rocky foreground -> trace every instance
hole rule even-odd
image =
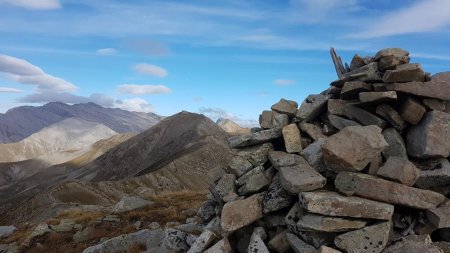
[[[331,83],[330,88],[320,94],[308,96],[299,107],[295,101],[282,99],[260,115],[261,128],[250,133],[231,137],[229,143],[236,153],[227,166],[212,168],[208,175],[214,182],[209,189],[208,199],[199,208],[196,217],[187,219],[185,223],[163,227],[155,226],[106,240],[85,249],[84,253],[105,252],[127,252],[134,245],[143,245],[142,252],[203,252],[212,253],[245,252],[346,253],[450,252],[450,71],[431,76],[418,64],[410,64],[409,52],[393,48],[379,51],[374,57],[355,56],[350,65],[343,65],[339,57],[331,51],[339,79]],[[135,199],[128,204],[118,203],[118,209],[144,201]]]

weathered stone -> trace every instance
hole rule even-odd
[[[261,173],[263,173],[265,170],[263,166],[259,166],[257,167],[256,167],[247,172],[240,177],[238,178],[236,182],[238,186],[240,186],[244,185],[248,181],[251,176]]]
[[[331,216],[345,217],[362,218],[386,220],[390,220],[394,211],[394,206],[384,203],[352,196],[350,197],[343,196],[337,193],[331,192],[305,192],[299,194],[299,202],[302,208],[312,213],[316,213]]]
[[[328,102],[327,107],[328,113],[340,116],[344,116],[345,114],[345,107],[348,105],[355,104],[359,102],[359,100],[351,100],[333,99],[329,99]]]
[[[246,159],[254,166],[259,166],[263,165],[267,162],[268,158],[268,153],[273,150],[273,145],[270,143],[266,143],[257,146],[249,147],[242,149],[238,152],[239,156],[240,156]]]
[[[254,230],[250,239],[247,252],[250,253],[269,253],[268,249],[263,241],[263,240],[267,238],[267,235],[262,227],[256,227]]]
[[[203,252],[204,253],[232,253],[233,251],[233,250],[227,238],[225,237],[210,248]]]
[[[443,253],[443,252],[439,247],[429,244],[422,242],[413,241],[409,240],[402,240],[386,248],[383,252],[384,253],[404,253],[402,252],[409,253]]]
[[[379,253],[383,251],[387,244],[389,237],[390,230],[391,226],[391,222],[384,222],[366,227],[362,229],[349,232],[340,235],[335,238],[335,245],[339,248],[349,253]]]
[[[360,124],[355,121],[343,118],[332,114],[328,114],[328,119],[331,125],[337,129],[341,130],[345,128],[345,127],[354,126],[360,126]]]
[[[78,230],[77,227],[78,229],[80,225],[77,225],[74,219],[61,219],[59,223],[60,224],[50,225],[49,224],[50,229],[56,232],[69,232],[73,230]]]
[[[219,205],[216,201],[212,200],[208,200],[204,202],[203,202],[202,206],[198,209],[197,216],[201,218],[204,222],[206,222],[210,220],[215,216],[217,211],[219,207]]]
[[[219,166],[214,167],[210,169],[207,173],[208,178],[213,182],[217,182],[226,172],[224,168],[223,167],[219,165]],[[146,186],[145,188],[147,188]],[[155,195],[154,193],[153,195]],[[139,196],[141,196],[140,194]]]
[[[280,101],[272,106],[271,108],[272,110],[282,114],[286,114],[291,117],[294,117],[296,114],[298,106],[298,103],[292,100],[280,99]]]
[[[141,245],[146,245],[148,238],[152,236],[152,235],[157,232],[146,229],[145,230],[141,230],[133,233],[121,235],[107,240],[99,244],[89,247],[82,251],[82,253],[98,253],[109,252],[114,253],[127,252],[131,247]]]
[[[419,189],[382,179],[369,175],[357,173],[346,172],[342,172],[337,175],[335,182],[335,185],[338,190],[348,195],[354,195],[370,199],[403,206],[420,209],[426,209],[435,208],[445,200],[445,196],[441,194],[432,191]],[[376,191],[372,189],[378,189]]]
[[[316,95],[309,95],[303,102],[297,112],[296,117],[305,122],[309,122],[318,117],[321,113],[325,111],[328,99],[332,96],[328,95],[318,94]]]
[[[389,146],[385,149],[382,152],[382,153],[386,160],[390,157],[393,156],[397,156],[405,158],[407,158],[407,152],[405,144],[403,139],[401,135],[393,128],[388,128],[382,131],[382,133],[385,139]]]
[[[291,195],[282,187],[279,172],[272,180],[272,182],[267,191],[265,192],[263,202],[263,213],[265,214],[285,208],[291,205],[294,200],[294,196]]]
[[[164,235],[162,240],[162,244],[161,246],[170,250],[179,251],[187,251],[189,248],[186,242],[187,233],[183,232],[183,231],[171,228],[166,228],[164,232]]]
[[[257,192],[268,186],[271,182],[271,179],[266,176],[264,172],[264,171],[251,175],[246,182],[238,191],[239,195],[244,195]]]
[[[355,119],[363,125],[367,126],[371,125],[375,125],[383,129],[387,126],[387,122],[386,121],[367,111],[358,107],[351,105],[347,105],[345,109],[345,114],[347,117],[351,119]]]
[[[414,185],[418,177],[420,172],[415,165],[406,158],[391,156],[386,162],[378,171],[377,175],[381,177],[395,181],[401,183],[405,185],[412,186]]]
[[[272,128],[274,129],[264,130],[255,133],[242,135],[238,136],[234,136],[229,139],[229,143],[231,148],[239,148],[248,146],[252,146],[256,145],[261,144],[275,140],[281,137],[282,135],[281,128]]]
[[[289,231],[292,233],[298,234],[299,231],[297,227],[297,223],[301,216],[303,215],[304,211],[298,202],[296,202],[290,209],[286,216],[285,217],[285,222]]]
[[[313,143],[305,148],[301,153],[301,154],[315,170],[321,173],[325,172],[327,169],[324,162],[322,152],[322,147],[325,142],[325,139],[321,138],[320,138]]]
[[[409,52],[404,50],[400,48],[385,48],[387,49],[383,49],[377,52],[374,58],[376,59],[374,60],[379,60],[383,57],[393,56],[395,57],[399,57],[408,56],[409,54]]]
[[[364,92],[371,91],[372,89],[372,85],[361,81],[350,81],[352,82],[348,82],[344,83],[342,90],[340,95],[341,99],[346,100],[358,99],[359,98],[359,94],[360,92]]]
[[[445,103],[443,101],[436,99],[429,98],[425,98],[424,100],[423,98],[423,103],[427,109],[432,110],[441,111],[445,111],[446,109]]]
[[[90,226],[88,226],[83,229],[78,231],[74,234],[72,238],[75,243],[79,243],[84,242],[89,240],[91,235],[95,232],[95,228]]]
[[[325,246],[322,245],[319,249],[318,253],[340,253],[342,252],[335,249]]]
[[[426,108],[421,103],[410,97],[405,100],[405,101],[402,105],[400,111],[401,115],[405,121],[406,121],[414,125],[418,124],[422,118],[426,111]]]
[[[217,235],[213,232],[209,230],[204,230],[200,235],[195,241],[187,252],[188,253],[202,253],[217,237]]]
[[[441,187],[445,187],[450,185],[450,163],[445,157],[436,161],[434,166],[430,164],[427,168],[427,170],[421,170],[419,176],[415,184],[416,187],[423,189],[433,189]]]
[[[235,156],[233,157],[232,157],[228,165],[228,167],[229,171],[238,177],[242,176],[244,174],[249,171],[253,168],[253,164],[248,161],[249,160],[241,156]]]
[[[400,131],[401,131],[406,127],[406,123],[400,115],[395,109],[390,106],[386,104],[382,104],[376,107],[376,113],[382,117],[386,120],[396,129]]]
[[[287,239],[287,236],[288,230],[284,230],[276,235],[269,241],[267,245],[269,249],[279,253],[283,253],[288,251],[291,248]]]
[[[450,228],[450,207],[438,207],[440,208],[436,208],[427,210],[427,218],[430,222],[431,224],[437,228]]]
[[[346,170],[355,171],[359,171],[365,168],[373,158],[379,154],[384,149],[389,145],[384,139],[380,128],[376,126],[351,126],[345,128],[338,133],[328,138],[322,148],[323,157],[326,165],[331,169],[338,171]]]
[[[236,176],[233,174],[226,174],[221,177],[221,178],[217,183],[215,187],[215,189],[219,194],[222,198],[229,194],[230,193],[235,193],[236,191],[235,180],[236,182]]]
[[[17,229],[16,227],[12,226],[0,226],[0,238],[4,238],[9,236],[14,233]]]
[[[386,84],[384,83],[372,83],[373,91],[379,92],[382,91],[386,91],[386,86],[385,88]]]
[[[376,175],[379,169],[382,162],[382,158],[381,154],[372,159],[369,165],[369,167],[367,173],[371,175]]]
[[[295,165],[297,161],[296,158],[297,156],[293,154],[288,154],[284,152],[280,151],[271,151],[268,156],[271,163],[278,171],[280,169],[278,168]]]
[[[322,188],[326,183],[326,179],[309,165],[308,162],[301,157],[299,157],[300,163],[294,166],[282,167],[279,170],[281,184],[285,190],[293,194],[305,191],[310,191]]]
[[[386,83],[402,83],[416,81],[422,82],[425,81],[425,74],[420,64],[416,64],[415,63],[411,64],[405,64],[397,66],[396,69],[392,70],[387,70],[383,76],[383,82]]]
[[[442,250],[441,253],[450,253],[450,242],[434,242],[433,245],[438,247],[438,248]],[[420,251],[423,252],[425,251]]]
[[[388,70],[396,69],[397,66],[404,64],[408,64],[410,61],[410,57],[408,56],[399,56],[401,57],[395,56],[386,56],[379,59],[378,67],[381,72]]]
[[[306,243],[295,235],[290,233],[287,233],[287,238],[288,242],[295,253],[315,253],[318,251],[314,247]]]
[[[41,223],[37,225],[28,237],[24,240],[23,244],[25,245],[29,245],[35,238],[38,238],[48,233],[52,232],[48,224],[45,223]]]
[[[231,202],[225,204],[222,211],[221,222],[221,226],[224,231],[229,232],[234,231],[240,228],[250,224],[259,219],[263,216],[262,211],[262,199],[263,199],[261,194],[256,194],[243,200],[238,200]]]
[[[297,223],[298,230],[303,231],[329,232],[343,232],[362,228],[366,226],[367,222],[365,221],[353,219],[337,217],[331,217],[314,214],[304,214]]]
[[[300,131],[297,126],[296,124],[290,124],[290,125],[283,127],[282,132],[286,150],[289,153],[297,153],[301,152],[302,148],[302,146],[300,138]]]
[[[444,157],[448,157],[450,154],[450,114],[437,111],[432,111],[427,113],[419,124],[413,127],[408,131],[406,139],[407,149],[409,155],[413,157],[421,158]]]
[[[386,85],[386,89],[388,90],[406,93],[414,95],[445,100],[450,100],[450,85],[447,83],[439,81],[432,81],[428,82],[418,82],[396,83]]]
[[[393,102],[397,100],[397,93],[394,91],[385,91],[381,92],[363,92],[359,93],[359,100],[364,103],[376,103]]]
[[[378,63],[376,62],[372,62],[352,71],[344,74],[340,79],[342,81],[350,81],[357,80],[367,82],[374,82],[383,80],[378,69]]]
[[[280,128],[286,126],[289,122],[289,116],[285,114],[281,114],[273,111],[267,111],[267,110],[262,112],[262,113],[259,117],[259,121],[261,128],[265,129],[276,128]]]
[[[220,219],[219,217],[214,217],[204,228],[205,230],[209,230],[213,232],[218,235],[222,234],[221,224]]]
[[[350,71],[353,71],[367,64],[365,62],[364,60],[365,59],[360,56],[361,55],[356,54],[352,59],[350,66]]]
[[[327,137],[323,134],[321,129],[320,126],[315,125],[315,124],[306,123],[302,122],[304,123],[299,123],[299,127],[301,130],[301,131],[305,133],[309,136],[314,140],[316,140],[320,138],[325,138]],[[307,146],[302,146],[305,147]]]
[[[142,199],[142,198],[135,196],[125,196],[113,207],[112,212],[117,214],[118,213],[122,213],[150,206],[154,205],[154,203],[150,201]]]

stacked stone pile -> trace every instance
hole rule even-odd
[[[350,65],[343,65],[339,57],[332,53],[339,79],[331,83],[330,88],[320,94],[308,96],[299,107],[296,102],[282,99],[260,115],[261,130],[248,134],[231,137],[230,144],[236,151],[236,155],[226,168],[216,168],[209,173],[214,182],[209,198],[197,212],[203,233],[190,243],[185,243],[185,237],[173,236],[184,232],[180,229],[170,230],[171,241],[165,249],[183,252],[265,252],[328,253],[337,252],[360,253],[399,252],[450,252],[450,134],[450,71],[431,76],[418,64],[410,63],[409,53],[396,47],[379,51],[374,57],[354,57]],[[182,241],[185,248],[178,248]]]

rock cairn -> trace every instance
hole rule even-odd
[[[382,49],[373,57],[354,56],[350,65],[344,64],[332,49],[332,56],[339,79],[331,83],[330,88],[319,94],[309,96],[298,106],[297,102],[282,99],[259,116],[261,128],[249,134],[231,137],[229,143],[237,152],[226,168],[215,168],[209,173],[214,182],[210,189],[209,198],[197,212],[204,232],[189,244],[176,236],[185,232],[175,229],[168,232],[172,242],[164,245],[177,245],[168,250],[215,253],[238,252],[262,253],[266,252],[327,253],[339,252],[358,253],[402,252],[450,252],[450,202],[448,198],[450,191],[450,72],[430,76],[419,64],[411,63],[408,51],[397,48]]]

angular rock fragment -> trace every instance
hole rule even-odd
[[[427,218],[430,222],[431,224],[437,228],[450,228],[450,207],[438,207],[440,208],[436,208],[427,210],[426,215],[427,213]]]
[[[287,239],[291,247],[295,253],[315,253],[318,251],[314,247],[306,243],[299,238],[295,235],[290,233],[287,233]]]
[[[221,222],[221,226],[224,231],[229,232],[234,231],[240,228],[250,224],[259,219],[263,216],[262,209],[262,195],[256,194],[243,200],[238,200],[231,202],[225,204],[222,211]]]
[[[290,124],[290,125],[283,127],[282,132],[286,150],[289,153],[297,153],[301,152],[302,148],[300,132],[296,124]]]
[[[383,71],[396,69],[396,67],[400,65],[407,64],[410,62],[410,57],[408,56],[387,56],[380,58],[378,65],[380,71]]]
[[[245,158],[241,156],[233,156],[228,165],[229,171],[238,177],[242,176],[244,174],[249,171],[253,168],[253,165]]]
[[[301,153],[301,154],[308,162],[314,169],[320,173],[324,173],[327,169],[324,162],[322,152],[322,147],[325,142],[325,139],[321,138],[320,138],[305,148]]]
[[[385,48],[387,49],[383,49],[377,52],[374,58],[376,59],[374,60],[379,60],[383,57],[393,56],[395,57],[399,57],[408,56],[409,54],[409,52],[400,48]]]
[[[331,125],[335,128],[341,130],[345,128],[345,127],[354,126],[360,126],[360,124],[358,122],[341,117],[332,114],[328,114],[328,119]]]
[[[14,233],[17,229],[16,227],[12,226],[0,226],[0,238],[5,238],[9,236]]]
[[[187,252],[188,253],[202,253],[206,248],[210,246],[210,244],[214,241],[217,236],[216,234],[209,230],[204,230],[200,235],[195,241]]]
[[[437,99],[428,98],[424,98],[426,99],[423,99],[423,103],[427,109],[432,110],[441,111],[445,111],[446,109],[445,103],[444,102]]]
[[[302,131],[308,135],[314,140],[316,140],[320,138],[325,138],[327,137],[323,134],[321,129],[320,126],[308,123],[301,123],[300,122],[299,127],[301,130]],[[305,147],[307,146],[302,146]]]
[[[259,117],[259,121],[261,128],[265,129],[276,128],[281,128],[289,124],[289,116],[285,114],[281,114],[273,111],[263,111],[261,115]]]
[[[328,102],[327,107],[328,113],[340,116],[345,116],[345,108],[348,104],[349,105],[355,104],[359,102],[359,100],[351,100],[333,99],[329,99]]]
[[[298,106],[297,102],[289,100],[284,99],[280,99],[280,101],[272,106],[271,108],[272,110],[282,114],[285,114],[291,117],[294,117],[297,111]]]
[[[361,55],[356,54],[352,59],[350,66],[350,71],[356,70],[357,69],[367,64],[365,62],[364,60],[365,59],[360,56]]]
[[[297,162],[297,156],[293,154],[288,154],[284,152],[280,151],[273,151],[269,152],[269,159],[272,165],[278,170],[282,167],[291,166],[295,165]]]
[[[264,172],[260,172],[250,176],[247,180],[245,184],[240,188],[239,187],[238,193],[241,195],[246,195],[248,194],[257,192],[268,186],[271,182],[270,178],[267,177]]]
[[[405,101],[402,105],[401,110],[400,108],[400,113],[404,120],[414,125],[418,124],[422,118],[426,111],[426,108],[420,103],[414,99],[409,97]]]
[[[218,242],[211,247],[202,253],[229,253],[233,252],[233,250],[227,238],[224,238]]]
[[[397,253],[401,252],[410,253],[443,253],[443,252],[439,247],[429,244],[422,242],[407,240],[402,240],[386,248],[383,252],[384,253]]]
[[[82,253],[88,253],[109,252],[124,252],[128,251],[131,247],[139,245],[146,245],[147,239],[151,238],[155,236],[155,231],[151,231],[147,229],[141,230],[133,233],[121,235],[104,241],[99,244],[89,247],[83,250]],[[163,237],[167,234],[163,233],[162,235]],[[183,249],[187,250],[187,247],[183,247]],[[181,240],[179,245],[183,244]],[[160,238],[159,234],[157,237]],[[158,234],[160,232],[156,232]],[[166,238],[162,238],[163,240]]]
[[[321,246],[319,249],[318,253],[341,253],[341,252],[335,249],[325,246]]]
[[[352,71],[344,74],[340,79],[340,80],[345,81],[351,81],[356,80],[366,82],[374,82],[381,81],[382,79],[381,75],[378,69],[378,63],[376,62],[372,62]]]
[[[404,64],[396,67],[396,69],[392,70],[387,70],[383,76],[383,82],[388,83],[400,83],[416,81],[423,82],[425,81],[425,74],[420,64]]]
[[[380,128],[376,126],[351,126],[345,128],[338,133],[328,138],[322,148],[323,157],[326,165],[331,169],[338,171],[346,170],[353,171],[359,171],[365,168],[370,162],[370,161],[389,145],[386,141],[385,141]]]
[[[206,200],[198,210],[197,215],[199,217],[205,222],[209,221],[210,220],[215,216],[217,211],[219,207],[219,205],[216,201],[210,200]]]
[[[238,178],[236,182],[238,186],[240,186],[244,185],[248,181],[251,176],[261,173],[263,173],[265,170],[263,166],[259,166],[252,169],[240,177]]]
[[[395,128],[388,128],[382,131],[382,133],[385,139],[389,146],[385,149],[381,152],[387,161],[388,157],[395,156],[406,158],[408,157],[407,154],[406,146],[402,137]]]
[[[242,135],[238,136],[234,136],[229,139],[229,143],[231,148],[239,148],[248,146],[252,146],[275,140],[281,137],[282,135],[281,128],[272,128],[274,129],[264,130],[255,133]]]
[[[382,179],[369,175],[357,173],[346,172],[342,172],[337,175],[335,182],[335,186],[339,191],[348,195],[354,195],[378,201],[420,209],[426,209],[435,208],[445,200],[445,196],[441,194],[432,191],[415,188]],[[372,189],[377,189],[376,191]]]
[[[296,117],[305,122],[309,122],[314,119],[318,117],[326,108],[326,106],[328,99],[332,96],[328,95],[318,94],[316,95],[309,95],[300,106],[300,107],[297,112]]]
[[[272,182],[267,191],[265,192],[263,200],[263,213],[265,214],[285,208],[290,206],[294,200],[294,196],[290,195],[282,186],[279,174],[277,174],[272,180]]]
[[[297,223],[298,230],[303,231],[328,232],[343,232],[362,228],[366,226],[367,222],[365,221],[354,219],[338,217],[333,217],[325,216],[314,214],[304,214]]]
[[[267,247],[263,241],[267,238],[267,235],[262,227],[256,227],[253,232],[251,236],[247,252],[250,253],[269,253],[269,251]]]
[[[226,174],[221,177],[221,178],[217,183],[215,187],[216,190],[222,198],[229,194],[230,193],[235,193],[236,191],[236,184],[235,186],[236,176],[233,174]]]
[[[412,186],[414,185],[419,176],[420,172],[414,164],[407,159],[400,157],[391,156],[386,162],[378,171],[377,175],[381,177],[395,181],[401,183],[405,185]]]
[[[361,81],[352,81],[350,82],[345,82],[342,89],[340,94],[341,98],[341,99],[346,100],[358,99],[359,97],[359,93],[364,92],[371,91],[372,89],[372,85]]]
[[[383,129],[387,126],[387,122],[386,121],[367,111],[358,107],[352,105],[348,105],[345,109],[345,114],[348,118],[353,119],[355,119],[363,125],[367,126],[371,125],[375,125]]]
[[[390,106],[386,104],[380,104],[376,109],[376,113],[382,117],[390,123],[393,127],[399,131],[401,131],[406,127],[406,123],[400,115],[395,109]]]
[[[287,239],[287,230],[284,230],[273,237],[267,244],[268,248],[276,252],[281,253],[287,252],[290,248],[291,248]]]
[[[436,162],[435,166],[431,165],[425,166],[427,170],[421,170],[418,178],[415,184],[416,187],[423,189],[430,189],[432,190],[437,188],[449,186],[450,184],[450,163],[447,159],[443,158],[432,162]]]
[[[387,90],[401,92],[419,96],[444,100],[450,101],[450,85],[447,83],[439,81],[431,81],[427,82],[415,82],[399,83],[387,84],[386,87]]]
[[[243,157],[249,161],[253,166],[260,166],[265,164],[268,159],[268,153],[273,150],[273,145],[270,143],[264,143],[264,144],[256,146],[250,147],[245,148],[240,150],[238,153],[239,156]]]
[[[381,92],[363,92],[359,93],[359,100],[364,103],[376,103],[393,102],[397,100],[397,93],[394,91],[385,91]]]
[[[413,157],[422,158],[444,157],[448,157],[450,154],[450,114],[436,111],[427,112],[420,124],[413,127],[408,131],[406,139],[407,149],[409,155]]]
[[[362,229],[349,232],[340,235],[335,238],[335,245],[346,252],[351,253],[379,253],[383,251],[387,244],[389,237],[390,230],[391,226],[391,222],[384,222],[366,227]]]

